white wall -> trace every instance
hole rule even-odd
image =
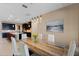
[[[69,7],[62,8],[58,10],[47,13],[43,15],[42,14],[42,18],[41,22],[39,21],[41,23],[36,24],[32,24],[32,33],[35,32],[47,34],[53,34],[53,32],[50,32],[46,31],[46,25],[48,21],[51,21],[63,19],[64,21],[64,32],[56,32],[54,33],[55,37],[55,41],[57,45],[64,45],[69,46],[70,41],[73,39],[79,40],[78,39],[78,35],[79,29],[78,31],[79,25],[79,3],[78,5],[74,4],[76,5],[67,6]]]

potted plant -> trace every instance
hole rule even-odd
[[[37,33],[33,33],[32,37],[33,35],[33,42],[35,42],[36,44],[38,35]]]

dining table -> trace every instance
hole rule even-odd
[[[67,50],[68,49],[57,47],[56,45],[43,42],[40,42],[39,40],[36,42],[33,41],[33,39],[29,38],[27,39],[22,40],[29,48],[30,49],[34,52],[41,56],[60,56],[64,55],[64,54]]]

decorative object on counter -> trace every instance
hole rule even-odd
[[[35,42],[35,43],[39,41],[37,40],[38,34],[36,33],[34,33],[32,34],[33,38],[33,42]]]
[[[22,34],[22,40],[25,39],[27,39],[27,34]]]

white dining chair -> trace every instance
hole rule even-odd
[[[42,40],[43,38],[43,34],[38,34],[38,39]]]
[[[29,56],[29,50],[27,45],[23,43],[20,43],[19,47],[18,45],[18,50],[19,56]]]
[[[27,35],[26,34],[22,34],[22,40],[27,38]]]
[[[17,56],[18,54],[16,43],[16,41],[14,37],[11,37],[12,49],[12,54],[13,56]]]
[[[19,42],[18,41],[19,45],[16,44],[16,41],[14,37],[11,37],[12,45],[12,55],[15,56],[29,56],[29,51],[27,45]]]
[[[66,55],[70,56],[74,56],[76,48],[76,40],[73,39],[70,43],[69,50],[68,49],[68,54]]]
[[[47,34],[42,34],[42,33],[38,35],[38,38],[40,42],[47,42]]]
[[[55,38],[53,34],[48,34],[48,43],[55,43]]]

